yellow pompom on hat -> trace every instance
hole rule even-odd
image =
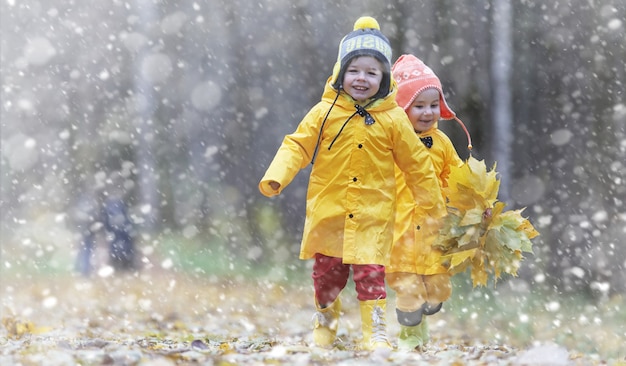
[[[344,36],[340,43],[336,65],[334,65],[331,83],[334,88],[338,90],[342,88],[343,77],[347,66],[354,57],[363,56],[374,56],[383,66],[383,78],[379,91],[375,97],[384,97],[389,93],[391,80],[390,71],[391,67],[392,51],[390,43],[386,36],[381,33],[379,24],[373,17],[367,16],[363,16],[356,20],[354,24],[353,31]]]

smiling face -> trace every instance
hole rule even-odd
[[[420,93],[415,99],[411,105],[407,110],[407,114],[416,132],[421,133],[426,131],[433,127],[440,118],[440,100],[439,91],[433,88],[429,88]]]
[[[372,97],[379,91],[383,75],[383,66],[375,57],[369,56],[360,56],[352,59],[348,65],[344,74],[343,81],[343,89],[354,99],[359,103],[363,103],[368,99]]]

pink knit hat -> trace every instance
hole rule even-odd
[[[408,110],[415,99],[420,93],[429,88],[434,88],[439,92],[440,100],[440,111],[441,119],[445,120],[454,119],[459,123],[467,135],[468,143],[468,149],[472,149],[471,139],[470,135],[462,121],[456,117],[456,115],[447,104],[443,92],[441,82],[434,72],[418,58],[410,54],[404,54],[399,57],[392,67],[392,74],[398,86],[398,91],[396,96],[396,100],[399,106],[405,110]]]

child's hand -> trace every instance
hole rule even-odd
[[[259,184],[259,189],[262,194],[267,197],[273,197],[281,193],[279,190],[281,188],[281,184],[279,182],[267,179],[268,180],[262,180]]]
[[[281,184],[275,181],[270,181],[269,184],[271,188],[275,191],[276,191],[280,188]]]

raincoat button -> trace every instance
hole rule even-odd
[[[350,217],[348,218],[352,218],[355,216],[352,214],[347,215]]]
[[[417,225],[416,229],[419,230],[421,229],[420,225]]]
[[[356,182],[357,180],[357,179],[355,176],[353,179],[353,182]]]
[[[358,147],[359,149],[363,147],[363,145],[362,144],[358,144]]]

